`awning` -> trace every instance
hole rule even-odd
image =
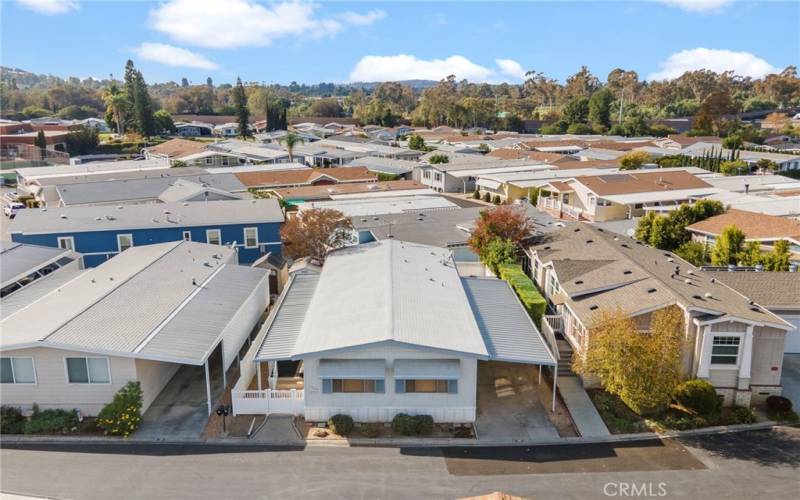
[[[385,379],[385,360],[367,359],[322,359],[319,363],[319,377],[325,379]]]
[[[396,359],[394,362],[394,379],[443,380],[454,380],[460,378],[460,361],[456,359]]]
[[[498,189],[502,183],[488,179],[483,178],[479,178],[476,183],[478,186],[483,187],[494,190]]]

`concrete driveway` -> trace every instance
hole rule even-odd
[[[199,438],[206,424],[208,417],[204,371],[203,366],[191,366],[185,365],[180,368],[144,414],[139,428],[134,435],[138,438],[172,440],[192,439]],[[216,401],[222,393],[221,368],[217,371],[211,370],[212,401]]]
[[[477,411],[478,415],[475,423],[479,440],[485,441],[514,443],[523,440],[546,440],[559,438],[559,434],[548,418],[545,407],[540,400],[534,386],[537,382],[537,367],[530,365],[496,362],[478,362]]]
[[[783,387],[783,395],[791,400],[794,408],[796,412],[800,407],[800,354],[785,354],[784,356],[781,380]]]

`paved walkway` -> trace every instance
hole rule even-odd
[[[559,377],[557,382],[558,388],[563,399],[581,436],[593,437],[610,435],[609,431],[583,387],[579,377]]]
[[[305,441],[301,437],[294,425],[292,417],[283,415],[269,415],[265,423],[250,439],[254,442],[261,442],[273,444],[292,445],[297,445],[301,446],[305,445]]]
[[[516,443],[534,441],[545,441],[559,438],[558,432],[547,416],[547,411],[539,398],[535,386],[535,369],[529,365],[494,362],[480,362],[478,366],[478,377],[477,400],[478,414],[475,424],[479,441]]]

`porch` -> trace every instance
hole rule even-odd
[[[537,208],[551,215],[562,219],[585,220],[591,219],[581,208],[570,205],[570,195],[574,195],[574,191],[565,184],[561,182],[557,183],[554,182],[542,187],[537,202]],[[560,183],[563,187],[553,186]]]
[[[251,360],[246,366],[242,363],[242,374],[239,381],[232,389],[231,394],[234,415],[247,414],[275,414],[304,415],[304,391],[303,362],[282,361],[264,362]]]

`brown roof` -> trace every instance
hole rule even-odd
[[[717,271],[713,272],[707,271],[708,274],[732,288],[736,290],[743,295],[768,308],[779,309],[783,307],[792,309],[800,308],[800,275],[796,272],[773,272]]]
[[[657,171],[647,172],[632,172],[608,174],[592,176],[577,176],[576,180],[587,187],[593,192],[600,196],[664,191],[712,187],[708,183],[685,171],[679,170],[666,172]]]
[[[397,181],[393,181],[370,183],[352,183],[332,185],[303,186],[294,188],[274,189],[275,194],[281,198],[286,199],[319,200],[322,199],[329,199],[332,194],[336,195],[372,192],[401,191],[421,189],[427,189],[427,187],[413,180],[401,180]]]
[[[561,147],[572,146],[584,148],[588,147],[589,143],[587,141],[578,139],[562,139],[558,140],[546,139],[537,139],[523,142],[520,144],[523,146],[531,149],[543,147]]]
[[[773,239],[790,238],[800,240],[800,222],[791,219],[770,215],[733,209],[730,209],[724,213],[704,220],[688,226],[687,230],[716,235],[720,234],[725,227],[733,225],[742,230],[748,239]]]
[[[627,142],[603,140],[589,142],[588,144],[591,148],[612,150],[617,151],[629,151],[641,147],[651,147],[655,145],[652,141],[645,141]]]
[[[360,166],[358,167],[341,167],[300,169],[236,173],[237,178],[247,187],[276,187],[311,184],[323,177],[332,178],[336,183],[347,182],[368,182],[377,180],[377,174],[370,172],[366,167]]]
[[[564,155],[556,153],[551,153],[516,149],[510,148],[500,148],[487,153],[486,156],[509,160],[518,159],[523,159],[541,161],[548,163],[557,161],[565,157]]]
[[[185,139],[175,138],[153,147],[147,148],[150,153],[164,155],[170,158],[178,158],[203,151],[207,147],[208,143],[199,142]]]
[[[722,140],[716,136],[688,136],[680,134],[671,134],[666,137],[684,147],[692,145],[699,142],[719,143]]]
[[[550,181],[547,185],[559,192],[572,192],[575,190],[566,183],[561,181]]]

